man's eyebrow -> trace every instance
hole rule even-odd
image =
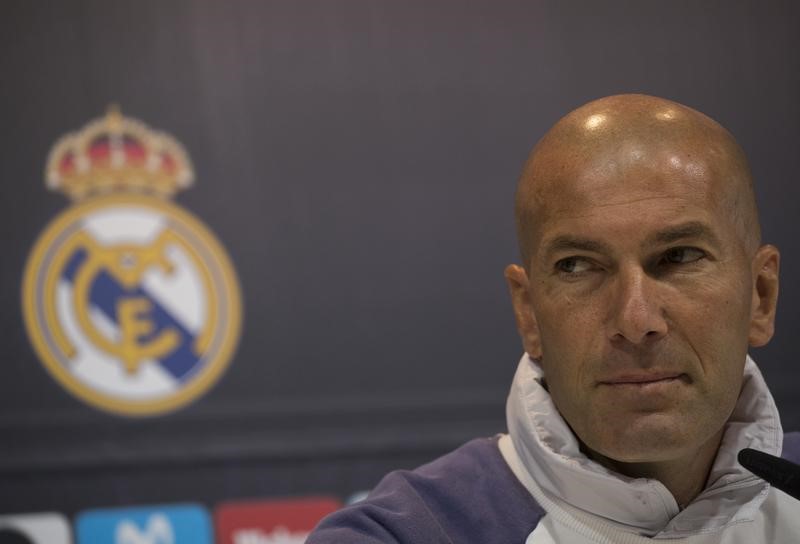
[[[709,226],[702,222],[698,221],[691,221],[661,230],[648,238],[647,243],[651,244],[654,243],[667,244],[687,239],[705,239],[718,247],[720,244],[720,240]]]
[[[544,255],[549,258],[552,254],[563,251],[577,250],[598,253],[610,253],[612,249],[607,245],[594,239],[573,236],[569,235],[562,235],[554,238],[545,244],[544,251]]]

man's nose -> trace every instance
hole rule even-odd
[[[642,344],[662,337],[667,333],[668,328],[663,305],[663,301],[658,288],[658,280],[647,275],[643,269],[637,267],[619,272],[616,283],[610,323],[611,328],[610,333],[612,340],[618,341],[623,339],[633,344]]]

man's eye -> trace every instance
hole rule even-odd
[[[705,252],[699,249],[690,247],[680,247],[676,248],[673,248],[667,251],[664,255],[664,261],[668,264],[686,264],[695,262],[705,257]]]
[[[556,270],[559,272],[567,274],[578,274],[590,270],[592,265],[587,261],[583,259],[575,257],[569,257],[558,261],[555,266]]]

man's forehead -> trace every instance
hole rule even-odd
[[[698,189],[704,189],[708,184],[718,185],[710,189],[723,190],[728,176],[735,165],[721,142],[697,137],[682,137],[677,134],[663,134],[657,138],[635,134],[589,142],[579,140],[541,147],[532,159],[529,169],[531,194],[535,201],[549,201],[560,196],[572,197],[583,192],[623,192],[645,188],[656,191],[670,191],[673,185],[680,190],[690,188],[683,185],[694,185]]]
[[[715,164],[689,149],[677,147],[665,147],[654,149],[637,149],[633,158],[626,149],[604,155],[593,160],[565,165],[542,177],[533,189],[526,204],[535,223],[540,227],[553,220],[574,218],[590,221],[609,215],[648,213],[655,211],[666,211],[674,214],[685,208],[696,208],[695,212],[712,211],[723,208],[730,199],[733,188],[724,166]]]

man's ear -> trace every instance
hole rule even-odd
[[[779,269],[780,255],[778,249],[771,245],[764,245],[758,249],[753,259],[753,288],[750,327],[748,339],[751,346],[756,347],[763,346],[772,338],[774,331],[774,324],[779,285]]]
[[[533,359],[540,359],[542,355],[540,336],[538,325],[531,302],[528,277],[524,269],[517,265],[509,265],[505,270],[505,276],[509,289],[517,326],[525,350]]]

